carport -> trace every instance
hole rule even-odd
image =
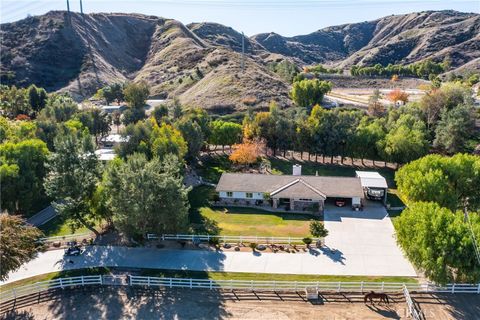
[[[373,171],[356,171],[356,177],[360,178],[361,184],[365,194],[366,198],[372,200],[381,200],[386,205],[387,197],[388,186],[386,180],[386,179],[377,172]]]

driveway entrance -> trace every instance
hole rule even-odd
[[[342,261],[351,268],[356,269],[362,269],[373,274],[398,274],[415,276],[416,275],[412,265],[404,256],[402,250],[397,246],[394,234],[394,228],[386,210],[380,202],[368,201],[363,211],[354,211],[349,207],[337,207],[333,205],[326,205],[324,214],[325,226],[328,230],[329,234],[325,241],[327,246],[337,250]]]

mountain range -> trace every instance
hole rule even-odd
[[[347,68],[355,64],[366,65],[396,63],[407,64],[428,59],[439,61],[450,58],[453,72],[463,72],[480,69],[480,14],[451,11],[432,11],[390,16],[372,21],[348,24],[324,28],[307,35],[284,37],[275,33],[263,33],[243,38],[242,34],[229,27],[215,23],[193,23],[185,25],[176,20],[137,14],[110,13],[83,14],[52,11],[47,14],[1,25],[1,67],[2,83],[24,86],[33,83],[50,91],[68,91],[78,100],[89,97],[101,86],[117,82],[145,80],[150,86],[152,95],[160,98],[177,97],[182,103],[203,107],[215,113],[229,113],[251,105],[262,108],[275,99],[282,107],[291,103],[288,97],[290,83],[271,69],[269,64],[286,60],[300,67],[320,63],[335,67]],[[242,56],[242,37],[246,54]]]

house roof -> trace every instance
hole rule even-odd
[[[274,194],[276,197],[313,198],[318,198],[319,196],[328,197],[363,197],[363,190],[359,178],[353,177],[336,177],[316,176],[300,175],[302,176],[284,175],[248,174],[238,173],[223,173],[216,188],[217,191],[246,192],[258,192]]]
[[[386,179],[377,172],[373,171],[356,171],[356,176],[360,178],[362,187],[379,188],[388,188],[387,184]]]
[[[270,193],[270,195],[280,198],[286,198],[290,197],[295,198],[311,198],[315,199],[319,198],[324,200],[326,197],[326,195],[301,179],[297,179],[284,186]]]

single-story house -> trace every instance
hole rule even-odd
[[[367,198],[373,200],[381,200],[386,205],[387,197],[388,186],[386,180],[386,179],[377,172],[371,171],[356,171],[356,177],[360,178],[361,184]]]
[[[301,166],[295,165],[293,171],[293,175],[275,175],[255,174],[233,173],[223,173],[217,185],[216,190],[218,192],[220,203],[227,205],[254,205],[271,206],[273,209],[282,208],[293,211],[298,211],[323,212],[326,201],[340,199],[350,203],[354,209],[362,206],[362,201],[364,194],[359,177],[336,177],[301,175]]]

